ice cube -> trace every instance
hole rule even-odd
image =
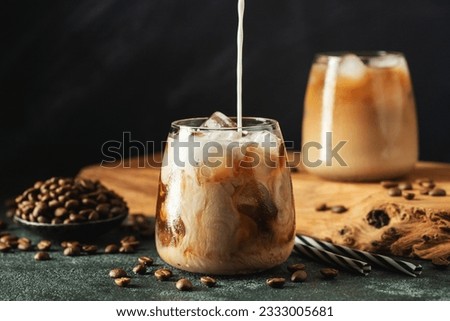
[[[262,183],[255,181],[250,181],[245,184],[237,188],[232,198],[233,204],[239,213],[247,216],[254,220],[261,230],[266,230],[270,227],[269,223],[277,217],[278,210],[272,199],[269,191]]]
[[[217,129],[227,127],[235,127],[237,126],[235,122],[225,115],[222,113],[217,111],[211,115],[202,125],[202,127],[213,128]]]
[[[370,68],[371,67],[378,68],[393,68],[400,64],[400,60],[398,55],[390,54],[386,54],[371,59],[369,63]]]
[[[348,54],[344,56],[343,57],[340,62],[338,71],[339,75],[346,77],[357,79],[361,78],[365,75],[366,71],[366,67],[365,65],[359,57],[353,54]]]

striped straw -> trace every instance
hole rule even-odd
[[[350,258],[337,254],[324,250],[315,248],[301,243],[298,238],[296,238],[294,248],[297,252],[306,255],[312,259],[319,260],[325,263],[339,266],[346,269],[350,271],[360,273],[358,274],[368,275],[371,270],[371,266],[367,263],[362,261]]]
[[[301,235],[296,235],[296,243],[318,249],[335,253],[344,256],[348,256],[355,259],[367,261],[374,265],[391,270],[398,271],[411,276],[416,277],[422,273],[422,266],[405,261],[396,259],[386,256],[353,249],[343,246],[335,245],[331,243],[317,240],[307,236]]]

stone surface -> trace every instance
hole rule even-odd
[[[448,289],[450,282],[450,273],[446,270],[439,270],[432,267],[431,263],[424,261],[416,261],[424,266],[423,275],[417,278],[382,270],[374,270],[367,277],[351,274],[342,270],[335,280],[322,280],[319,270],[327,266],[299,257],[294,253],[286,263],[269,271],[252,275],[229,277],[216,276],[218,286],[210,288],[200,283],[200,275],[173,269],[174,275],[170,281],[160,282],[153,277],[154,270],[163,267],[168,267],[157,255],[153,240],[143,241],[135,254],[102,254],[103,246],[112,242],[118,242],[126,233],[119,230],[108,234],[95,241],[100,247],[99,254],[70,257],[62,255],[62,248],[55,244],[50,252],[51,260],[38,262],[33,259],[34,251],[28,252],[15,251],[11,253],[0,253],[1,276],[0,281],[0,300],[118,300],[122,301],[135,300],[218,300],[245,300],[256,301],[279,300],[293,301],[314,300],[450,300]],[[287,281],[283,289],[276,289],[268,287],[265,282],[268,277],[283,277],[289,280],[291,275],[286,266],[295,262],[305,263],[309,279],[304,283],[294,283]],[[132,278],[131,286],[125,288],[117,287],[108,274],[111,269],[117,267],[124,268]],[[143,255],[149,256],[155,259],[155,264],[150,267],[145,275],[134,275],[131,270],[137,263],[137,258]],[[174,282],[183,277],[192,281],[194,288],[191,292],[181,292],[176,289]],[[31,234],[11,224],[9,231],[19,236],[30,237],[35,245],[41,238]]]

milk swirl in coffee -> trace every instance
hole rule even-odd
[[[209,119],[201,118],[182,120],[174,122],[168,138],[161,171],[156,214],[156,247],[161,258],[173,266],[187,271],[212,274],[231,274],[248,273],[267,269],[282,263],[288,258],[293,247],[295,231],[295,217],[290,172],[286,165],[285,148],[278,123],[272,119],[242,117],[242,52],[243,34],[242,29],[244,1],[240,0],[238,6],[239,17],[238,38],[237,89],[237,117],[233,120],[218,112],[214,113]]]

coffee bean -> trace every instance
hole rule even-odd
[[[106,246],[104,252],[108,254],[110,254],[117,253],[119,249],[120,248],[116,245],[114,244],[110,244]]]
[[[316,211],[327,211],[329,209],[326,203],[320,203],[322,204],[317,204],[315,208]]]
[[[116,269],[112,269],[109,273],[109,275],[112,279],[113,278],[128,277],[126,271],[120,268],[114,268]]]
[[[293,263],[295,264],[291,264],[287,266],[287,270],[290,272],[294,272],[299,270],[303,270],[305,269],[305,265],[301,263]]]
[[[14,214],[18,217],[33,222],[59,224],[83,223],[84,220],[97,220],[111,218],[119,215],[128,213],[128,208],[122,198],[99,183],[86,179],[57,178],[53,177],[39,184],[34,184],[40,188],[33,187],[26,190],[20,196],[16,198],[17,209]],[[98,207],[103,213],[93,212]],[[60,221],[54,220],[57,217]]]
[[[135,236],[127,236],[123,238],[122,238],[120,242],[121,242],[122,246],[126,245],[134,247],[137,247],[140,243],[136,238]]]
[[[94,209],[93,211],[91,211],[88,217],[88,220],[92,221],[99,220],[100,216],[99,217],[98,211],[97,213]]]
[[[414,199],[415,195],[414,193],[408,192],[404,192],[403,195],[404,198],[408,200],[410,200]]]
[[[75,241],[62,241],[64,242],[60,242],[62,243],[60,244],[62,248],[75,247],[81,248],[81,244],[79,242]]]
[[[51,241],[47,240],[41,240],[36,246],[37,249],[39,250],[46,251],[50,250],[52,244]]]
[[[51,223],[50,222],[50,220],[46,217],[42,216],[38,216],[40,217],[36,217],[38,218],[36,219],[38,223],[45,224]]]
[[[429,195],[435,197],[439,197],[446,196],[446,191],[444,189],[438,188],[433,188],[429,193]]]
[[[101,215],[105,215],[109,214],[110,208],[109,204],[103,203],[101,204],[100,204],[94,209]]]
[[[395,188],[390,188],[388,191],[388,195],[392,197],[398,197],[402,195],[402,192],[400,188],[394,187]]]
[[[285,283],[285,278],[279,277],[274,277],[266,280],[266,284],[273,288],[283,288]]]
[[[82,204],[87,207],[93,209],[97,206],[97,202],[94,201],[94,200],[87,198],[83,198],[82,200]]]
[[[412,190],[413,188],[411,183],[409,182],[402,182],[398,184],[398,188],[401,190]]]
[[[135,253],[135,248],[131,245],[127,244],[124,244],[119,248],[119,252],[122,253]]]
[[[172,278],[172,272],[169,270],[165,268],[161,268],[163,269],[159,269],[154,272],[154,276],[155,276],[157,280],[162,281],[164,281],[170,279],[171,276]]]
[[[190,280],[183,278],[181,279],[179,279],[176,283],[176,288],[180,291],[191,291],[193,288],[193,286]]]
[[[84,245],[82,248],[82,250],[88,254],[93,254],[97,253],[98,249],[96,245]]]
[[[80,204],[81,203],[76,200],[68,200],[64,205],[65,208],[69,210],[73,210],[77,209],[80,205]]]
[[[133,269],[133,272],[136,274],[140,274],[142,275],[146,273],[147,271],[147,270],[146,266],[142,264],[140,264],[136,265]]]
[[[331,206],[331,211],[334,213],[340,214],[346,212],[348,209],[344,206],[341,205]]]
[[[114,279],[115,284],[119,286],[120,287],[124,287],[128,286],[131,282],[131,278],[125,277],[122,277]]]
[[[18,243],[17,248],[18,249],[22,251],[27,251],[31,250],[32,246],[30,243]]]
[[[422,182],[422,184],[420,184],[422,187],[431,189],[435,187],[436,186],[434,182],[432,181],[428,181],[426,182]]]
[[[66,256],[78,256],[82,253],[81,252],[79,247],[68,247],[64,249],[63,254]]]
[[[324,268],[320,270],[321,275],[322,273],[323,278],[328,279],[333,279],[337,277],[339,273],[337,269],[331,268]]]
[[[420,190],[420,194],[423,195],[428,195],[431,190],[428,188],[423,188],[421,189]]]
[[[63,205],[57,200],[51,200],[50,202],[49,200],[48,206],[53,209],[53,208],[57,208]]]
[[[50,260],[50,256],[48,252],[37,252],[34,257],[35,260],[39,261]]]
[[[11,250],[11,246],[8,244],[4,242],[1,242],[0,240],[0,252],[4,252],[3,253],[7,252]]]
[[[216,286],[217,281],[213,278],[209,276],[203,276],[200,278],[200,282],[205,285],[209,287],[213,287]]]
[[[68,212],[66,208],[60,207],[56,209],[54,213],[55,217],[60,218],[64,217],[68,215]]]
[[[302,282],[306,281],[307,277],[307,272],[303,270],[298,270],[294,272],[293,272],[291,276],[291,281],[294,282]]]
[[[382,187],[387,188],[385,189],[396,187],[398,186],[398,183],[393,181],[381,181],[381,183],[380,183]]]
[[[449,267],[450,263],[445,257],[436,257],[432,259],[432,262],[433,266],[439,269],[445,269]]]
[[[139,263],[145,265],[145,266],[149,266],[153,265],[153,259],[149,257],[143,256],[141,257],[139,257],[138,260]]]

